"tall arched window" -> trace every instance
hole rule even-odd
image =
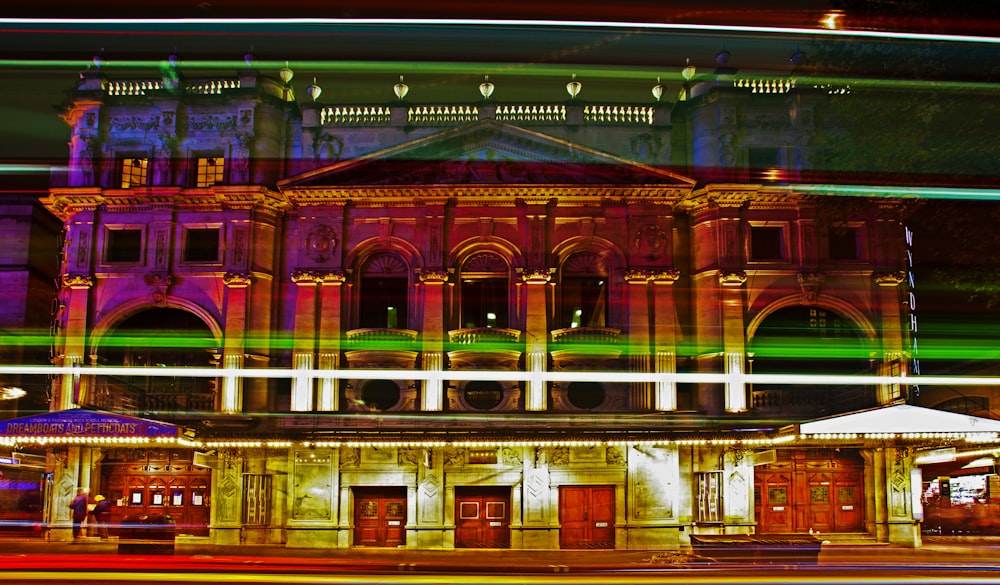
[[[483,327],[509,328],[509,268],[505,260],[497,254],[489,252],[482,252],[470,256],[463,264],[461,270],[461,321],[460,326],[464,328]]]
[[[394,253],[385,252],[374,255],[364,263],[361,274],[358,306],[359,310],[358,321],[360,328],[378,328],[407,329],[407,317],[409,282],[409,272],[406,263]]]
[[[560,283],[560,312],[559,323],[562,328],[581,327],[606,327],[608,272],[607,263],[599,255],[588,252],[579,252],[570,256],[563,265]]]

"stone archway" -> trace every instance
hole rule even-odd
[[[866,335],[854,322],[834,310],[819,306],[796,305],[781,308],[769,314],[758,324],[748,345],[749,372],[757,374],[815,374],[842,375],[871,373],[872,368]],[[752,408],[757,414],[793,417],[803,416],[810,417],[822,416],[876,405],[875,386],[835,385],[811,383],[807,384],[755,384],[750,391]]]
[[[197,315],[180,309],[155,307],[142,310],[127,317],[102,337],[98,352],[98,360],[102,365],[157,368],[162,367],[213,367],[216,363],[218,342],[207,325]],[[122,376],[100,375],[95,382],[89,405],[100,409],[144,415],[168,416],[196,412],[211,412],[215,410],[215,379],[178,376]]]

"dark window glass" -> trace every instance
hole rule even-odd
[[[382,411],[390,409],[398,403],[401,395],[399,387],[395,382],[388,380],[372,380],[365,383],[362,389],[362,402],[368,407],[372,409]]]
[[[217,228],[190,228],[185,231],[184,260],[188,262],[217,262],[219,259],[219,240],[220,230]]]
[[[107,231],[106,261],[110,263],[135,263],[141,261],[142,245],[142,233],[140,229],[115,229]]]
[[[500,383],[496,381],[485,381],[471,381],[465,386],[464,393],[465,402],[470,406],[478,410],[489,410],[496,407],[501,403],[503,396],[503,389]]]
[[[465,280],[462,284],[462,326],[467,328],[476,327],[491,327],[504,328],[508,327],[508,293],[507,278],[478,278]]]
[[[859,258],[858,249],[858,238],[857,229],[851,228],[835,228],[830,231],[829,238],[829,258],[835,260],[855,260]]]
[[[769,147],[750,147],[747,152],[748,164],[749,168],[755,170],[759,170],[778,167],[780,163],[779,152],[779,148]]]
[[[576,327],[604,327],[606,323],[606,279],[597,277],[564,277],[561,282],[562,300],[562,316],[560,324],[563,328]]]
[[[595,382],[573,382],[569,384],[567,391],[567,397],[570,403],[577,408],[584,409],[593,409],[601,405],[605,399],[605,392],[602,384]]]
[[[363,277],[361,283],[360,308],[359,322],[361,328],[396,328],[403,329],[407,328],[407,301],[408,283],[407,278],[377,277]]]
[[[783,258],[782,227],[751,227],[751,259],[756,260],[777,260]]]

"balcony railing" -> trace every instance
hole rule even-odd
[[[467,328],[453,330],[449,331],[449,341],[454,344],[499,345],[507,345],[517,343],[520,339],[521,331],[512,329],[483,327]]]
[[[617,329],[596,327],[575,327],[569,328],[559,329],[551,331],[552,342],[556,345],[585,345],[600,346],[617,345],[620,343],[621,331]]]

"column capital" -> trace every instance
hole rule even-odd
[[[425,284],[444,284],[448,282],[450,274],[450,271],[446,269],[425,269],[417,268],[415,271],[420,281]]]
[[[663,269],[653,270],[650,279],[654,284],[672,284],[678,280],[680,276],[680,271],[673,267]]]
[[[86,289],[91,288],[94,284],[94,280],[93,276],[84,274],[62,274],[61,279],[63,287],[67,287],[73,289]]]
[[[550,283],[556,270],[555,268],[526,268],[522,269],[517,269],[521,279],[524,284],[546,284]]]
[[[906,280],[906,274],[902,271],[894,271],[892,272],[877,272],[873,274],[873,280],[876,285],[882,287],[892,287],[900,285]]]
[[[342,270],[329,270],[321,273],[317,273],[317,277],[323,285],[334,285],[338,286],[343,284],[347,278]]]
[[[223,277],[223,281],[226,286],[230,288],[248,288],[251,283],[251,275],[247,272],[227,272]]]
[[[290,276],[291,281],[297,285],[301,286],[316,285],[320,283],[323,277],[318,273],[314,271],[301,269],[297,269],[292,272]]]
[[[654,278],[655,271],[651,269],[627,269],[624,274],[624,279],[627,284],[645,284]]]
[[[720,285],[724,287],[738,287],[744,285],[747,279],[747,274],[741,270],[736,271],[728,271],[720,272],[718,278]]]

